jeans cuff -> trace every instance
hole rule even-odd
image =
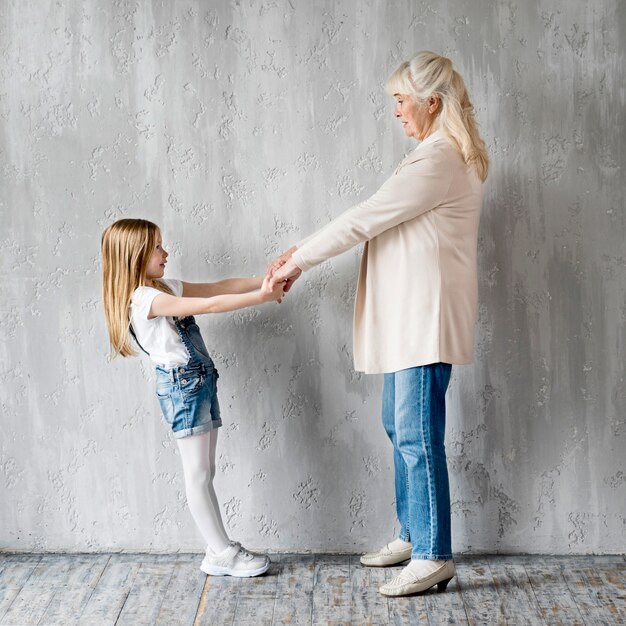
[[[220,420],[213,420],[209,422],[193,427],[176,431],[172,431],[173,435],[176,439],[199,435],[204,434],[222,426],[221,418]]]
[[[438,554],[412,554],[411,557],[412,560],[452,560],[454,556],[450,553],[440,553]]]

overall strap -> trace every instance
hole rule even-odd
[[[195,323],[195,318],[191,316],[178,317],[174,316],[173,318],[176,330],[182,342],[190,356],[192,358],[196,355],[197,351],[190,341],[187,333],[186,324]]]
[[[135,333],[131,323],[129,323],[129,330],[134,339],[134,340],[141,350],[148,356],[150,356],[149,354],[143,347],[139,341]]]
[[[197,327],[194,316],[187,316],[183,317],[175,318],[175,327],[183,344],[185,347],[192,361],[203,363],[212,369],[215,369],[214,363],[208,354],[206,347]],[[195,345],[190,336],[190,327],[192,327],[192,332],[197,335],[197,340],[204,349],[204,353],[199,346]]]

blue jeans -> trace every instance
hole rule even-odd
[[[451,364],[437,363],[384,374],[382,416],[384,427],[393,445],[395,474],[396,507],[400,526],[400,539],[412,542],[412,559],[426,559],[447,560],[452,558],[449,485],[445,451],[445,395],[451,375]]]

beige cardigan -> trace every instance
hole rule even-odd
[[[304,271],[365,241],[359,276],[354,315],[354,369],[368,373],[392,372],[436,362],[463,364],[472,362],[474,334],[477,309],[477,236],[482,198],[482,184],[477,175],[470,169],[439,130],[426,139],[400,163],[394,174],[367,200],[351,208],[299,244],[292,260]]]

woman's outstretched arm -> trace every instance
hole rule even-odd
[[[446,195],[452,180],[452,170],[447,152],[433,146],[412,161],[404,165],[381,186],[378,191],[365,201],[358,204],[347,210],[308,238],[293,253],[289,261],[273,272],[272,277],[282,281],[297,268],[306,271],[326,260],[344,252],[358,244],[369,240],[383,232],[401,223],[415,218],[437,207]]]

